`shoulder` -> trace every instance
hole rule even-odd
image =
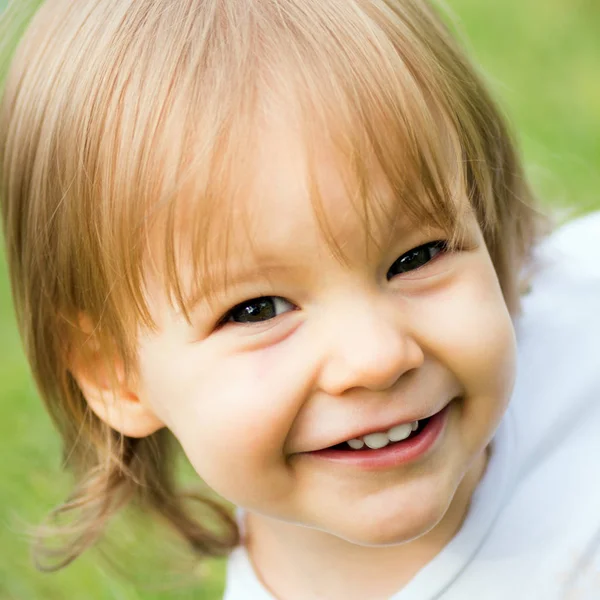
[[[592,334],[600,330],[600,211],[566,224],[549,236],[535,249],[529,292],[523,297],[521,314],[516,321],[517,333],[524,338],[533,337],[537,343],[542,335],[557,344],[567,337],[570,344],[593,342],[596,348],[600,351],[600,340],[594,339]],[[538,346],[537,353],[544,350]]]
[[[532,278],[530,292],[523,298],[522,313],[516,323],[518,346],[517,381],[513,397],[514,415],[523,431],[522,444],[526,453],[545,443],[554,436],[557,441],[568,437],[568,427],[576,428],[578,423],[591,419],[600,422],[600,213],[595,213],[565,225],[550,236],[538,247],[536,254],[537,268]]]
[[[598,240],[600,233],[600,211],[597,211],[575,219],[559,227],[549,238],[550,243],[559,246],[577,240],[584,244],[592,243]]]
[[[496,540],[509,540],[516,567],[515,573],[523,574],[522,586],[530,586],[532,598],[596,598],[600,587],[600,481],[595,458],[600,456],[600,297],[600,214],[594,214],[563,226],[537,248],[538,269],[532,277],[530,293],[524,297],[522,313],[516,322],[518,345],[517,381],[505,423],[510,434],[510,497],[505,503],[502,516],[498,523]],[[581,597],[573,591],[581,589]]]
[[[548,274],[565,277],[571,280],[575,278],[597,281],[600,277],[600,210],[572,221],[560,227],[540,244],[535,253],[535,260],[539,267],[539,272],[543,280],[537,284],[544,282]]]

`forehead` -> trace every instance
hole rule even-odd
[[[216,139],[204,136],[203,127],[185,131],[184,170],[175,170],[174,191],[166,205],[167,219],[158,210],[152,222],[163,237],[153,237],[151,262],[162,276],[169,295],[186,311],[187,298],[212,294],[211,289],[227,287],[231,269],[269,259],[272,254],[310,244],[346,262],[351,248],[367,254],[401,231],[431,227],[448,232],[448,236],[459,235],[462,213],[469,208],[463,177],[464,167],[458,134],[435,102],[416,99],[401,116],[391,107],[371,105],[368,99],[345,102],[342,110],[322,88],[314,98],[311,90],[286,76],[262,87],[245,110],[235,113]],[[169,147],[183,146],[175,133]]]
[[[324,135],[311,138],[309,147],[300,131],[282,118],[271,120],[261,136],[254,159],[254,178],[246,194],[235,199],[240,218],[247,224],[249,232],[257,241],[262,238],[300,241],[306,236],[328,237],[342,245],[349,235],[364,235],[364,221],[371,222],[374,229],[381,230],[384,222],[392,221],[402,215],[392,187],[372,154],[366,157],[360,174],[354,172],[347,158]],[[377,231],[378,238],[384,231]]]
[[[302,213],[303,223],[325,220],[332,234],[338,232],[342,239],[348,233],[343,224],[356,216],[377,229],[388,227],[391,222],[402,221],[404,226],[422,226],[438,217],[444,221],[443,210],[437,210],[433,202],[438,201],[438,209],[455,208],[464,198],[464,182],[462,176],[462,153],[456,134],[440,116],[424,136],[435,138],[436,144],[429,165],[423,156],[411,156],[404,147],[406,140],[391,141],[384,164],[379,160],[371,140],[355,125],[357,131],[347,131],[344,124],[322,123],[318,115],[299,114],[291,108],[264,111],[258,119],[251,151],[238,157],[238,162],[246,167],[242,173],[238,170],[239,165],[231,164],[229,178],[244,182],[233,191],[225,209],[257,232],[265,225],[260,222],[280,215],[278,230],[285,230],[285,216],[291,213],[298,219]],[[446,194],[441,198],[433,198],[432,184],[426,178],[437,177]],[[376,135],[394,137],[392,132],[380,131]],[[388,168],[391,162],[396,169]],[[432,167],[439,170],[432,174]]]
[[[181,233],[179,262],[195,283],[190,293],[195,297],[209,295],[212,289],[222,289],[241,272],[267,273],[270,268],[291,267],[304,252],[324,258],[334,255],[343,261],[361,261],[378,249],[389,245],[392,240],[433,226],[440,230],[440,222],[449,228],[454,226],[439,214],[437,223],[428,218],[432,201],[426,188],[408,181],[392,181],[372,150],[364,145],[360,158],[339,145],[336,138],[322,133],[306,137],[306,121],[300,123],[290,112],[269,110],[259,122],[255,143],[241,161],[245,166],[230,194],[214,197],[212,204],[190,193],[182,205]],[[452,153],[450,138],[443,149],[444,168],[451,194],[443,201],[456,209],[461,203],[468,204],[460,182],[459,157]],[[203,222],[201,235],[195,225]]]

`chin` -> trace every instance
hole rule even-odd
[[[347,515],[351,518],[344,522],[339,522],[328,529],[330,533],[349,542],[357,545],[378,547],[403,544],[424,536],[438,525],[446,515],[451,498],[438,498],[437,502],[430,498],[428,502],[408,506],[398,503],[391,507],[382,507],[378,510],[365,511],[361,514]]]

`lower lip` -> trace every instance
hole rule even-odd
[[[358,450],[359,451],[326,449],[309,453],[304,456],[311,456],[316,459],[325,460],[329,462],[356,467],[367,470],[387,469],[403,465],[421,458],[428,453],[442,436],[446,425],[450,404],[431,417],[423,430],[416,436],[403,441],[394,443],[380,449]]]

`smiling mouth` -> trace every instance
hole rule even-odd
[[[386,431],[372,433],[337,444],[325,449],[327,450],[346,451],[350,453],[361,452],[363,453],[381,449],[390,446],[399,445],[408,440],[412,440],[418,437],[425,431],[431,418],[426,418],[421,420],[396,426]]]

